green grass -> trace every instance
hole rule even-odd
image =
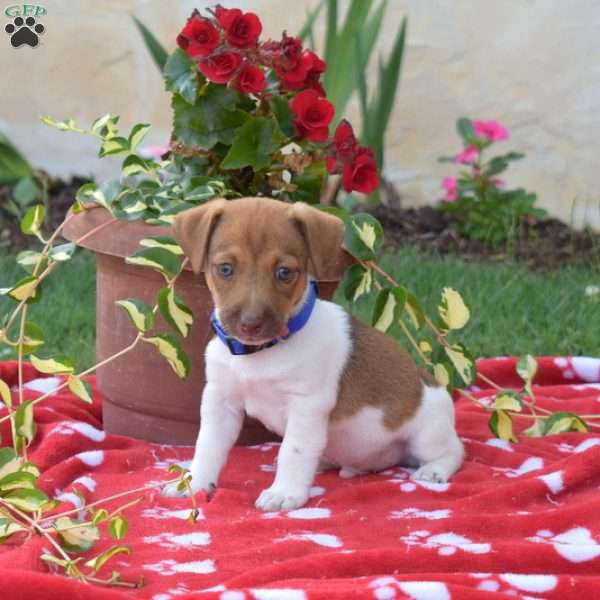
[[[79,370],[94,365],[95,353],[95,265],[93,257],[89,252],[78,251],[71,261],[59,265],[56,269],[44,282],[41,300],[29,306],[28,317],[42,328],[46,343],[39,349],[38,354],[43,357],[60,354],[66,354],[74,359]],[[0,253],[0,287],[8,287],[26,275],[13,256]],[[4,322],[4,317],[17,305],[13,301],[0,295],[0,324]],[[15,357],[8,347],[0,344],[0,360]]]
[[[448,286],[460,292],[471,311],[471,319],[464,330],[455,334],[476,357],[531,354],[536,355],[600,355],[600,297],[585,297],[585,287],[592,284],[600,285],[600,267],[567,267],[550,273],[535,273],[515,264],[497,264],[469,262],[455,258],[426,255],[404,248],[399,253],[386,255],[381,264],[394,278],[416,294],[429,315],[436,315],[442,288]],[[367,298],[352,311],[370,323],[373,301]]]
[[[586,285],[600,285],[600,268],[570,267],[549,273],[533,273],[517,265],[468,262],[453,257],[434,257],[403,249],[397,253],[385,255],[382,266],[400,282],[415,292],[430,315],[435,315],[442,288],[447,285],[460,291],[471,310],[472,316],[465,330],[455,334],[475,356],[487,356],[530,353],[536,355],[600,355],[600,300],[584,296]],[[43,328],[47,341],[39,355],[66,354],[76,359],[77,368],[86,368],[94,363],[95,327],[95,270],[93,258],[89,253],[79,251],[73,260],[58,267],[45,283],[41,302],[30,306],[31,319]],[[25,275],[12,256],[0,254],[0,287],[7,287]],[[351,310],[370,323],[373,297],[361,301]],[[0,296],[0,324],[14,302]],[[7,347],[0,345],[0,360],[11,357]]]

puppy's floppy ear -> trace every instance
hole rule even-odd
[[[174,232],[176,240],[190,260],[192,269],[197,275],[202,269],[205,262],[211,236],[219,217],[223,214],[227,201],[223,199],[217,199],[200,206],[179,213],[174,220]]]
[[[337,217],[319,210],[299,201],[290,207],[291,217],[298,227],[306,241],[313,269],[313,275],[318,279],[323,281],[340,279],[347,267],[354,262],[350,254],[343,249],[344,227],[343,221]]]

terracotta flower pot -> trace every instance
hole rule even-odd
[[[142,342],[127,354],[99,368],[97,372],[97,384],[104,397],[103,422],[106,431],[159,443],[194,445],[199,426],[199,405],[204,383],[204,348],[213,335],[208,321],[213,302],[203,277],[186,270],[177,280],[176,291],[193,311],[194,321],[190,333],[182,344],[192,363],[189,379],[181,381],[152,345]],[[123,258],[142,248],[138,242],[145,237],[161,235],[173,236],[170,227],[151,226],[140,222],[115,221],[108,224],[84,240],[80,245],[93,251],[96,256],[97,273],[96,310],[96,360],[100,362],[124,348],[134,340],[136,333],[124,310],[114,303],[119,299],[138,298],[153,306],[157,290],[164,286],[164,279],[151,269],[126,264]],[[74,216],[65,227],[64,237],[75,242],[88,232],[114,219],[105,209],[97,207]],[[257,421],[246,419],[238,444],[252,444],[276,438]],[[320,295],[328,299],[332,297],[338,281],[320,281]],[[159,316],[156,329],[163,331],[170,329]]]

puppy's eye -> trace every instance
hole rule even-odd
[[[291,269],[287,267],[282,266],[277,268],[275,274],[277,279],[282,282],[289,282],[294,278],[295,272],[291,270]]]
[[[225,279],[229,278],[233,275],[234,269],[232,264],[228,263],[223,263],[216,265],[217,272],[221,277]]]

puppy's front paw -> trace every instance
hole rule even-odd
[[[266,511],[293,510],[304,505],[308,499],[308,492],[302,493],[295,491],[291,492],[284,489],[279,489],[272,486],[262,491],[255,504],[256,508]]]

